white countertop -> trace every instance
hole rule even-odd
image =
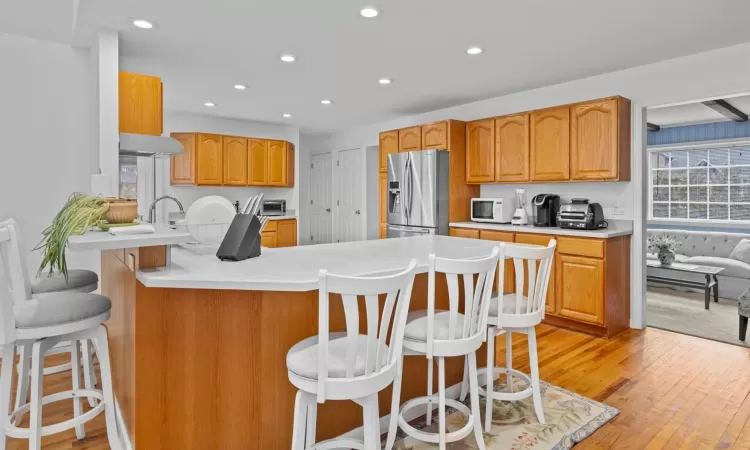
[[[171,248],[171,266],[139,270],[136,278],[147,287],[243,290],[292,291],[309,291],[318,289],[318,270],[325,269],[332,273],[346,275],[364,275],[382,273],[406,268],[412,258],[417,260],[419,273],[427,272],[427,259],[430,253],[449,258],[472,258],[490,254],[495,242],[443,236],[420,236],[414,237],[278,248],[262,248],[261,256],[239,262],[221,261],[214,255],[198,255],[180,248]]]
[[[608,219],[608,228],[602,229],[590,230],[563,229],[556,227],[534,227],[532,224],[519,226],[519,225],[470,222],[461,222],[449,223],[450,227],[512,232],[567,236],[588,237],[605,239],[619,236],[632,235],[633,231],[633,220],[616,220]]]
[[[67,243],[68,249],[72,251],[109,250],[124,248],[132,248],[186,243],[194,240],[190,233],[177,231],[163,225],[155,225],[156,232],[151,234],[124,235],[114,236],[106,232],[98,230],[86,232],[85,234],[78,236],[70,236]]]
[[[284,220],[297,219],[297,217],[295,216],[264,216],[262,217],[267,217],[268,219],[273,221]]]

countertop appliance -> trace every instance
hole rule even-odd
[[[533,197],[532,202],[534,210],[534,218],[533,225],[536,227],[553,227],[557,226],[557,214],[559,210],[560,202],[560,196],[553,194],[539,194]]]
[[[424,150],[415,152],[394,153],[388,156],[387,203],[387,238],[433,234],[448,235],[449,157],[448,150]]]
[[[498,223],[510,223],[513,215],[513,211],[512,200],[507,198],[473,198],[471,201],[471,221],[475,222]]]
[[[518,188],[515,190],[516,208],[512,216],[511,223],[514,225],[528,225],[528,214],[525,208],[526,201],[525,196],[525,188]]]
[[[262,206],[261,215],[266,216],[282,216],[286,214],[286,200],[267,200],[262,202]]]
[[[578,229],[593,230],[601,228],[606,228],[608,224],[604,219],[602,206],[598,203],[589,203],[588,199],[574,198],[571,202],[561,205],[558,215],[558,226],[561,228]]]

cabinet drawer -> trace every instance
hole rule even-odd
[[[266,227],[263,229],[263,233],[269,232],[273,232],[277,231],[277,227],[278,223],[276,220],[269,220],[267,223]]]
[[[559,237],[557,243],[557,248],[559,253],[600,258],[604,258],[604,241],[597,239],[576,238],[566,237]]]
[[[480,230],[480,239],[496,241],[514,243],[514,233],[486,230]]]
[[[518,243],[536,245],[547,246],[550,240],[556,238],[553,236],[537,234],[530,234],[516,233],[515,238],[515,242]]]
[[[479,230],[473,229],[454,228],[450,228],[450,236],[468,238],[479,239]]]

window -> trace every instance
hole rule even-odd
[[[721,147],[702,148],[698,146],[694,148],[666,150],[650,150],[651,219],[660,219],[730,221],[750,221],[750,144]]]

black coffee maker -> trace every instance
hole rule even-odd
[[[560,203],[560,196],[553,194],[538,194],[532,198],[532,203],[534,211],[534,221],[533,223],[535,227],[557,227],[557,215]]]

